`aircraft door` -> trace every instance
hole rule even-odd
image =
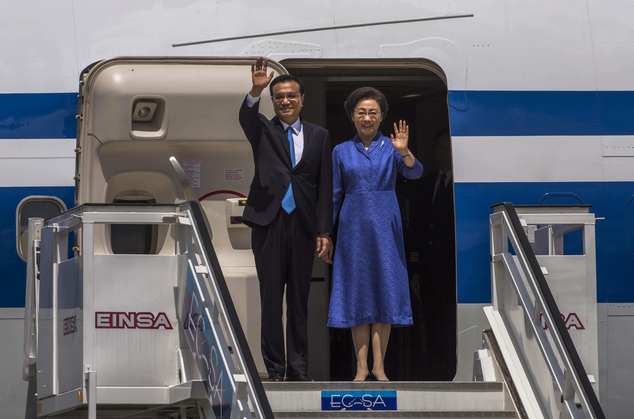
[[[236,308],[259,371],[265,371],[260,352],[260,312],[258,283],[250,241],[250,230],[241,220],[243,206],[238,198],[247,196],[254,171],[253,151],[240,126],[238,116],[241,104],[251,87],[250,68],[256,58],[215,58],[195,57],[143,58],[125,57],[103,61],[86,70],[80,88],[79,146],[77,176],[80,180],[77,193],[78,204],[93,203],[141,204],[146,205],[169,204],[191,199],[174,176],[169,160],[172,156],[180,162],[191,187],[191,195],[200,201],[213,233],[212,241]],[[173,254],[175,245],[172,226],[126,225],[122,226],[98,226],[95,230],[95,252],[99,254],[151,254],[159,256]],[[263,91],[258,110],[270,119],[274,114],[268,89]],[[269,59],[269,71],[277,75],[287,73],[286,68]]]
[[[381,129],[387,136],[393,131],[393,123],[400,119],[406,120],[410,128],[409,148],[425,167],[422,179],[410,180],[399,177],[396,186],[396,193],[401,212],[413,321],[412,327],[396,327],[392,329],[385,359],[387,375],[393,380],[452,380],[456,371],[456,302],[453,187],[446,84],[441,69],[425,59],[413,65],[412,61],[359,59],[350,60],[290,59],[283,62],[286,68],[304,81],[306,92],[304,114],[309,121],[328,127],[334,146],[354,136],[354,127],[343,109],[344,100],[355,89],[364,86],[376,87],[385,95],[389,104],[389,111]],[[354,376],[355,358],[350,329],[331,328],[326,331],[330,349],[328,354],[319,353],[322,362],[325,357],[330,366],[327,378],[334,380],[348,380]],[[317,340],[321,337],[322,330],[315,334],[316,329],[326,323],[330,292],[327,284],[312,284],[311,291],[312,307],[320,307],[324,315],[319,324],[309,325]],[[315,364],[314,350],[309,365]],[[311,372],[312,378],[322,378],[315,372]]]

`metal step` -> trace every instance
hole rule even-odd
[[[338,412],[275,412],[275,418],[296,419],[321,418],[332,417],[340,417],[348,419],[361,418],[414,418],[437,419],[493,418],[517,419],[517,414],[513,411],[491,412],[483,411],[475,412],[457,412],[453,411],[433,412],[387,412],[375,411],[361,412],[342,411]]]
[[[339,416],[348,418],[377,417],[413,417],[450,419],[455,418],[517,418],[516,412],[508,405],[503,384],[498,382],[368,382],[361,383],[348,382],[265,382],[264,386],[275,416],[282,418],[314,418]],[[322,395],[327,407],[343,407],[342,399],[345,394],[353,394],[360,395],[359,391],[372,395],[381,394],[395,394],[397,410],[322,410]],[[359,402],[356,408],[361,408]]]

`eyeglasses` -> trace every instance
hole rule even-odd
[[[354,112],[354,116],[359,119],[363,119],[367,116],[368,117],[372,120],[376,120],[379,116],[379,112],[377,111],[371,110],[369,111],[356,111]]]
[[[286,99],[291,102],[295,102],[298,101],[301,95],[298,93],[290,93],[286,94],[277,94],[273,96],[273,100],[276,102],[283,102],[285,98]]]

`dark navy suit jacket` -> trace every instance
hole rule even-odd
[[[281,202],[289,183],[292,182],[297,212],[306,231],[312,234],[329,234],[332,226],[332,163],[330,138],[327,130],[322,127],[302,120],[304,135],[304,146],[301,159],[293,169],[291,164],[288,140],[281,123],[276,116],[271,121],[259,112],[259,101],[250,108],[244,100],[240,109],[239,116],[240,123],[253,151],[255,170],[242,220],[248,225],[266,226],[273,221],[281,207]]]

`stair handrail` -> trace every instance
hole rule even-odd
[[[216,293],[216,297],[220,303],[220,308],[228,322],[229,330],[238,349],[236,353],[246,373],[254,410],[257,418],[274,418],[273,413],[268,399],[245,335],[239,319],[217,257],[212,242],[212,232],[207,219],[204,214],[201,204],[197,201],[189,201],[183,204],[189,212],[195,237],[199,242],[205,263],[210,269],[210,280]]]
[[[502,203],[492,206],[491,223],[492,240],[491,247],[491,256],[493,261],[502,255],[497,254],[493,235],[495,234],[494,223],[499,222],[506,236],[511,243],[521,265],[526,275],[530,289],[539,305],[558,353],[565,367],[562,378],[551,367],[557,363],[557,359],[550,359],[553,355],[546,347],[542,339],[537,339],[542,354],[546,359],[551,374],[561,394],[561,403],[567,408],[571,418],[580,417],[578,413],[580,407],[585,416],[594,419],[605,419],[605,415],[591,384],[574,344],[561,316],[558,306],[546,280],[525,232],[515,207],[512,203]],[[532,310],[526,305],[526,301],[519,295],[522,308],[536,335],[540,335],[539,329],[543,330],[535,315],[537,306]],[[525,290],[523,282],[517,280],[513,275],[508,275],[513,280],[516,291],[521,289]],[[579,398],[580,406],[575,402],[575,395]]]

